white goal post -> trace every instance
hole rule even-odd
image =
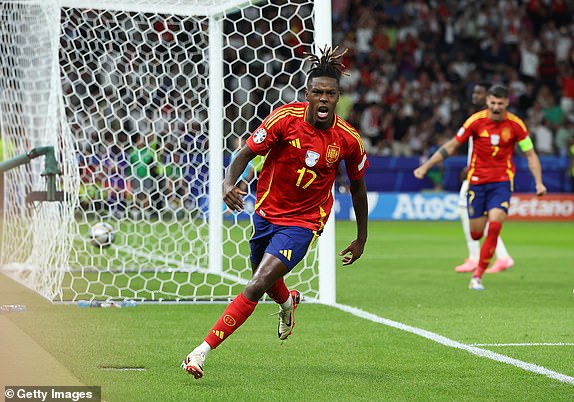
[[[1,160],[6,160],[38,147],[53,146],[62,171],[56,186],[63,199],[46,203],[29,196],[45,190],[41,159],[3,173],[0,270],[53,301],[72,302],[81,300],[198,301],[228,300],[236,295],[250,277],[249,246],[249,213],[231,214],[225,210],[221,190],[224,169],[236,148],[272,109],[284,103],[303,99],[307,64],[302,53],[331,44],[331,0],[10,0],[0,3],[0,133],[3,142]],[[334,212],[318,244],[285,280],[288,286],[300,289],[308,300],[331,304],[336,302]],[[100,220],[113,225],[116,240],[109,248],[90,244],[89,228]],[[248,190],[247,205],[252,207],[259,163],[255,162],[241,184]]]

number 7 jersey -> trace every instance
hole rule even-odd
[[[317,129],[305,120],[308,103],[299,102],[283,106],[273,111],[251,135],[247,141],[247,146],[256,154],[265,155],[265,161],[258,179],[255,212],[273,224],[288,226],[297,226],[319,231],[323,228],[331,211],[333,203],[332,189],[341,161],[345,161],[346,172],[350,180],[356,180],[362,178],[368,165],[368,159],[360,136],[354,128],[336,115],[332,126],[326,130]]]
[[[525,123],[517,116],[507,111],[504,120],[499,122],[493,121],[488,117],[488,110],[482,110],[470,116],[459,130],[455,137],[460,144],[472,138],[472,152],[468,168],[468,180],[470,184],[479,184],[508,181],[513,182],[515,171],[515,167],[512,159],[517,143],[529,137]]]

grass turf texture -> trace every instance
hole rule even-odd
[[[276,336],[276,306],[262,303],[249,320],[217,350],[208,355],[203,379],[196,381],[179,368],[180,361],[206,334],[226,305],[146,305],[125,309],[81,309],[71,305],[53,305],[2,278],[18,291],[0,292],[0,304],[27,303],[28,312],[4,314],[85,384],[102,386],[103,400],[109,401],[314,400],[326,401],[371,400],[478,400],[566,401],[574,399],[574,386],[511,366],[441,345],[409,333],[364,320],[327,306],[303,304],[297,313],[297,326],[291,338],[281,345]],[[463,343],[573,343],[574,302],[573,291],[574,252],[572,223],[542,223],[506,222],[502,235],[516,266],[507,272],[484,276],[485,292],[468,291],[469,274],[458,274],[452,269],[467,255],[462,231],[458,222],[371,222],[368,246],[361,260],[350,266],[337,268],[337,301],[383,317],[437,333]],[[574,377],[574,346],[526,346],[522,347],[482,347]],[[354,236],[354,222],[339,222],[337,226],[337,250],[343,249]],[[146,371],[113,371],[105,367],[143,367]]]

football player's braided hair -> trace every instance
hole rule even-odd
[[[312,78],[319,77],[326,77],[335,78],[338,84],[340,78],[344,73],[345,66],[341,60],[348,50],[349,49],[339,50],[338,45],[333,49],[326,45],[323,49],[320,49],[321,53],[321,56],[306,52],[304,53],[311,63],[311,67],[308,73],[308,83]]]

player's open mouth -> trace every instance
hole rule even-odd
[[[322,106],[318,108],[317,114],[320,119],[324,119],[328,117],[329,111],[328,107]]]

